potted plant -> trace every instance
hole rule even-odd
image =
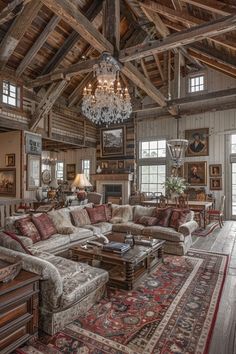
[[[171,197],[171,199],[173,199],[183,193],[188,185],[184,178],[179,177],[175,176],[169,176],[171,177],[167,177],[165,182],[164,183],[165,188],[166,192],[166,195]]]

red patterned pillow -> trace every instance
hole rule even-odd
[[[100,205],[93,208],[86,208],[87,211],[91,222],[91,224],[95,224],[95,223],[107,221],[105,209],[105,205]]]
[[[136,223],[146,226],[152,226],[157,225],[157,223],[158,219],[156,217],[146,216],[143,216],[139,217],[136,221]]]
[[[168,227],[169,225],[170,218],[172,213],[172,208],[170,207],[166,207],[168,208],[157,208],[156,211],[157,224],[159,226]]]
[[[52,235],[57,233],[57,231],[52,221],[48,215],[46,214],[42,214],[39,216],[32,216],[32,220],[36,227],[40,235],[42,240],[44,240],[50,238]]]
[[[178,230],[180,226],[186,222],[188,215],[190,212],[190,210],[188,209],[173,209],[172,212],[169,224],[169,226],[177,230]]]
[[[35,243],[41,240],[40,235],[37,229],[32,221],[30,216],[27,217],[23,218],[22,218],[15,221],[15,225],[19,231],[22,236],[28,237]]]

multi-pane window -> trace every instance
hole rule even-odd
[[[3,81],[2,86],[2,102],[8,105],[10,105],[14,107],[20,107],[20,88],[13,84],[7,81]]]
[[[90,160],[82,160],[82,172],[83,172],[89,181],[90,178]]]
[[[63,180],[64,178],[64,162],[56,162],[56,179],[59,180]]]
[[[141,149],[140,158],[162,158],[166,157],[166,141],[164,140],[159,140],[157,141],[147,141],[141,142]]]
[[[194,76],[190,76],[189,79],[188,84],[188,91],[189,93],[193,93],[206,90],[205,89],[205,77],[202,73],[201,75]]]
[[[142,192],[154,192],[152,193],[158,192],[162,192],[164,195],[165,191],[163,184],[165,182],[166,170],[166,166],[164,165],[147,165],[143,166],[140,166],[140,188]]]
[[[139,144],[139,159],[138,163],[139,167],[139,184],[141,192],[160,192],[165,193],[165,189],[163,185],[165,181],[166,173],[166,140],[160,140],[142,141]]]
[[[232,134],[234,135],[231,135],[231,152],[232,154],[236,154],[236,135]]]

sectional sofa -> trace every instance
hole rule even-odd
[[[108,235],[112,231],[124,237],[128,231],[134,234],[166,240],[164,251],[173,254],[182,255],[187,252],[192,243],[191,233],[199,226],[193,219],[193,213],[189,211],[185,213],[168,209],[163,209],[157,212],[155,207],[103,205],[94,207],[88,205],[70,207],[50,212],[46,214],[35,214],[31,217],[27,215],[14,216],[6,218],[5,232],[0,233],[0,253],[2,258],[21,256],[24,269],[40,275],[41,279],[41,288],[40,315],[41,327],[46,333],[53,334],[80,315],[84,313],[97,301],[102,297],[109,274],[104,270],[92,267],[84,263],[75,262],[60,255],[65,253],[74,245],[95,239],[101,235]],[[45,230],[50,233],[50,237],[45,234]],[[171,222],[172,226],[163,226]]]

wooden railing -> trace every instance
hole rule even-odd
[[[25,199],[0,199],[0,227],[3,228],[4,228],[5,224],[5,219],[6,217],[14,215],[19,207],[30,208],[34,207],[33,206],[33,200]]]

